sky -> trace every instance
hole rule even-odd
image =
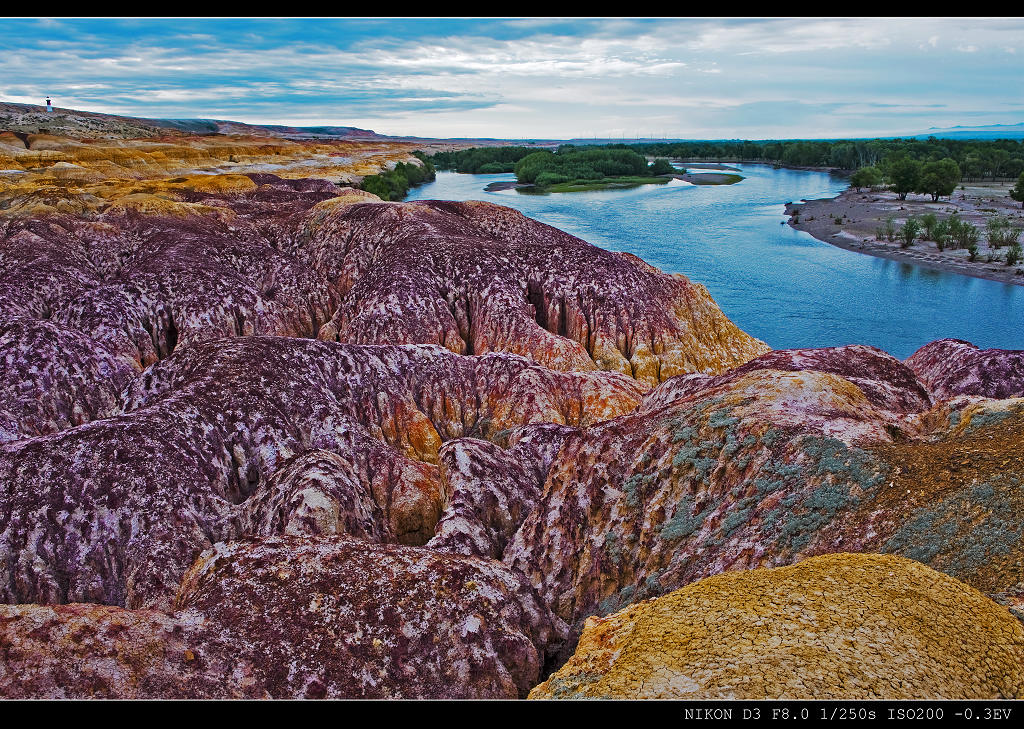
[[[225,119],[264,124],[355,126],[393,135],[518,138],[643,137],[726,139],[869,137],[920,132],[954,125],[1017,124],[1024,121],[1024,18],[635,18],[543,18],[131,19],[11,18],[0,20],[0,102],[42,103],[47,94],[61,107],[145,117]]]

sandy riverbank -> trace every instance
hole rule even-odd
[[[1007,248],[990,249],[984,237],[985,221],[995,215],[1008,216],[1024,228],[1024,209],[1007,195],[1012,183],[964,183],[964,189],[957,189],[950,199],[932,202],[930,196],[910,194],[903,202],[893,192],[848,189],[835,198],[787,204],[786,209],[791,227],[807,232],[818,239],[845,249],[934,269],[1024,286],[1024,265],[1008,266],[1003,261]],[[899,243],[876,238],[876,232],[890,216],[898,227],[910,216],[920,216],[929,212],[944,220],[955,211],[963,219],[977,227],[981,233],[978,260],[970,261],[966,250],[939,250],[934,242],[918,240],[909,248],[901,249]]]

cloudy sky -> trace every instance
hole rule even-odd
[[[548,137],[821,138],[914,133],[938,126],[1024,123],[1024,19],[939,18],[607,19],[176,19],[0,19],[0,101],[38,103],[49,93],[61,107],[162,118],[196,117],[298,125],[352,125],[390,134],[450,137],[479,136],[512,138]]]

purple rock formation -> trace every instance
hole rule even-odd
[[[927,345],[904,363],[865,345],[772,352],[729,322],[700,285],[660,272],[633,256],[602,250],[508,209],[482,203],[380,203],[322,181],[249,175],[258,188],[227,193],[173,190],[176,202],[145,197],[161,215],[143,215],[116,205],[92,221],[65,216],[0,222],[0,602],[37,604],[0,605],[0,696],[67,697],[522,697],[572,646],[584,619],[723,571],[786,564],[829,551],[879,551],[908,555],[1016,605],[1024,591],[1022,403],[991,400],[1024,396],[1023,353],[985,350],[951,339]]]
[[[503,448],[489,441],[467,438],[451,441],[439,450],[441,484],[447,506],[435,529],[435,536],[426,544],[429,548],[469,555],[500,559],[510,539],[536,504],[548,470],[562,444],[577,429],[551,424],[541,424],[516,428],[510,435],[511,447]]]
[[[680,276],[667,276],[633,256],[605,251],[509,209],[478,202],[459,203],[433,201],[402,204],[360,204],[311,219],[296,251],[345,295],[337,312],[320,333],[320,338],[363,343],[438,343],[462,355],[504,351],[520,354],[557,369],[598,369],[619,371],[651,385],[683,371],[722,371],[768,350],[764,344],[741,332],[725,318],[704,289]]]
[[[0,525],[0,600],[7,602],[98,602],[132,607],[166,605],[186,568],[211,544],[245,534],[237,525],[261,524],[259,534],[302,524],[301,507],[294,502],[296,474],[281,474],[268,494],[257,495],[288,460],[314,450],[329,450],[345,460],[352,475],[362,490],[352,498],[373,497],[383,517],[379,533],[400,542],[422,544],[431,537],[442,508],[436,461],[442,441],[466,437],[490,438],[500,431],[533,422],[554,422],[582,428],[634,408],[641,394],[635,382],[615,373],[559,373],[506,353],[466,359],[439,347],[357,346],[281,337],[244,337],[192,345],[146,370],[125,394],[125,414],[46,436],[13,442],[0,448],[0,502],[6,507]],[[337,501],[340,510],[354,508],[344,497]],[[245,516],[239,505],[256,496]]]
[[[496,562],[395,545],[377,545],[342,537],[305,537],[223,544],[206,553],[187,575],[173,613],[94,606],[0,606],[0,643],[5,649],[0,666],[0,694],[7,697],[212,698],[522,698],[540,680],[544,645],[564,632],[564,626],[540,604],[522,578]]]
[[[966,341],[954,339],[943,339],[925,345],[907,359],[906,363],[937,398],[948,399],[958,395],[977,395],[998,399],[1024,396],[1024,350],[980,349]]]
[[[93,419],[111,416],[121,411],[121,392],[137,372],[87,337],[50,321],[14,316],[0,323],[0,443],[55,432],[80,425]]]

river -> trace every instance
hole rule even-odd
[[[681,273],[705,285],[721,308],[740,328],[776,348],[817,347],[859,343],[876,346],[902,359],[929,341],[949,337],[964,339],[984,348],[1024,349],[1024,287],[933,270],[839,249],[786,225],[785,202],[836,196],[847,186],[846,181],[821,172],[779,169],[765,165],[737,165],[746,179],[731,186],[698,186],[679,181],[629,189],[535,195],[509,190],[484,192],[490,182],[515,180],[512,174],[470,175],[439,171],[436,181],[412,189],[406,199],[481,200],[516,208],[525,214],[609,250],[627,251],[668,272]]]

